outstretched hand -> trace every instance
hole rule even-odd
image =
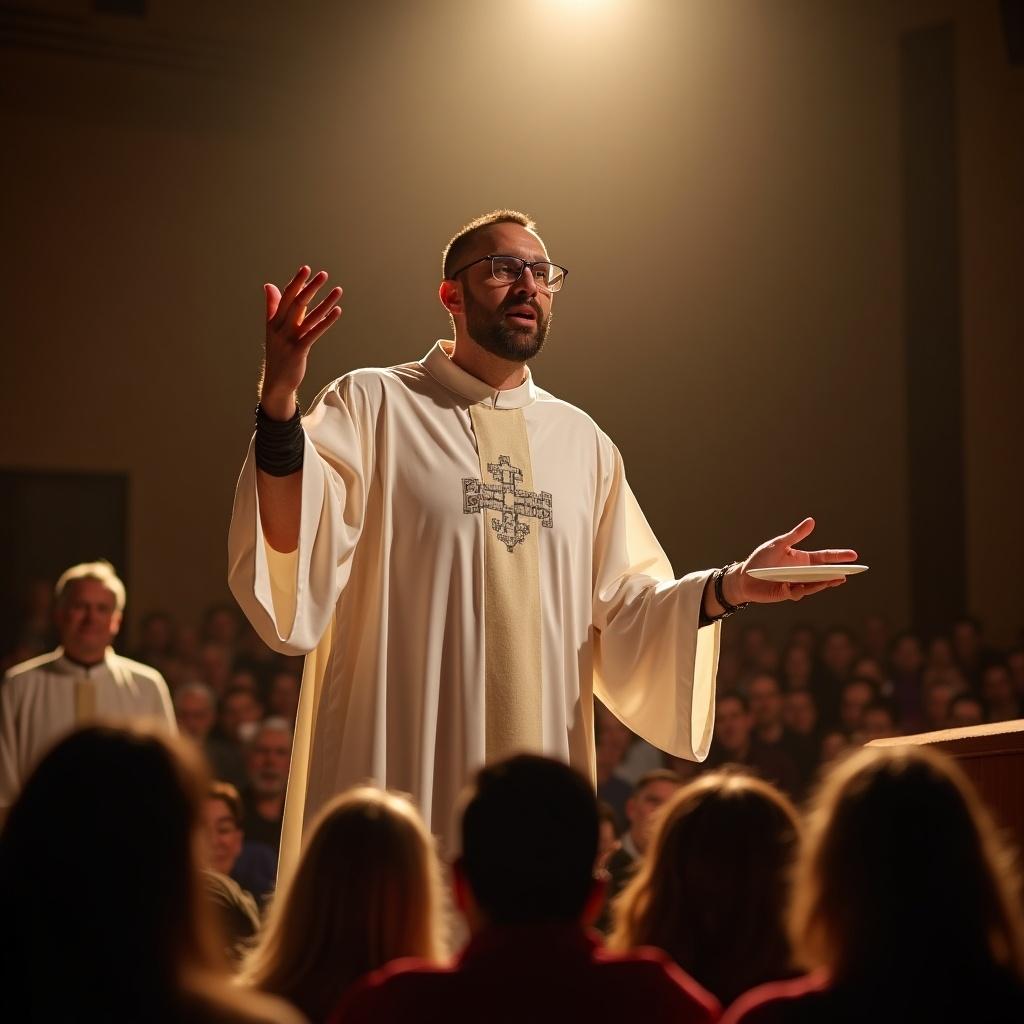
[[[294,395],[305,376],[308,354],[312,346],[340,317],[342,310],[336,304],[342,293],[341,287],[335,287],[311,310],[306,311],[319,290],[327,281],[327,272],[321,271],[311,277],[309,266],[302,266],[282,292],[275,284],[264,284],[266,303],[266,339],[264,372],[261,390],[261,402],[268,415],[276,419],[289,419],[294,411]]]
[[[815,521],[809,516],[787,533],[767,541],[755,549],[736,571],[729,573],[723,583],[726,587],[725,594],[733,603],[774,603],[789,600],[797,601],[812,594],[844,584],[847,577],[813,583],[783,583],[757,579],[749,575],[749,569],[770,567],[824,565],[857,561],[857,552],[851,549],[827,549],[812,551],[801,550],[793,546],[808,538],[815,526]]]

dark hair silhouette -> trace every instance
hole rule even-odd
[[[563,763],[533,755],[519,755],[482,769],[476,776],[472,794],[462,816],[462,868],[476,901],[493,924],[518,924],[576,920],[582,912],[593,885],[599,832],[597,800],[589,781]]]
[[[199,862],[199,814],[208,784],[199,753],[185,743],[139,726],[96,725],[80,730],[57,744],[37,766],[11,811],[0,839],[0,983],[6,1020],[174,1021],[246,1018],[247,996],[227,988],[221,939],[203,892]]]
[[[825,780],[809,819],[808,836],[796,877],[791,923],[795,948],[807,967],[826,967],[834,982],[872,982],[897,974],[904,979],[927,979],[976,978],[998,970],[1024,981],[1024,918],[1020,902],[1020,882],[1011,851],[1003,843],[969,781],[950,758],[923,747],[864,748],[837,766]]]

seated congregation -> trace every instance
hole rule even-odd
[[[670,788],[646,819],[641,845],[611,902],[607,870],[616,853],[590,782],[559,762],[524,754],[482,768],[461,804],[461,854],[446,868],[415,808],[403,796],[361,786],[337,797],[311,826],[298,868],[261,911],[217,871],[208,832],[211,799],[227,808],[232,791],[212,788],[197,746],[140,725],[108,723],[83,728],[56,744],[27,780],[0,834],[0,962],[6,1019],[25,1021],[279,1022],[604,1021],[696,1022],[997,1021],[1024,1019],[1024,907],[1014,855],[957,765],[924,748],[863,748],[835,762],[802,814],[772,785],[730,766]],[[225,928],[233,912],[242,927]]]

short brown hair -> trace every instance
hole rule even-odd
[[[649,786],[658,782],[666,782],[677,786],[681,786],[683,781],[679,775],[670,769],[655,769],[642,774],[637,780],[634,786],[632,795],[636,796]]]
[[[218,800],[224,803],[235,823],[236,827],[241,828],[243,819],[242,806],[240,795],[236,787],[229,783],[221,781],[215,781],[210,784],[207,794],[207,800]]]
[[[514,209],[496,209],[465,224],[451,239],[442,253],[442,270],[444,279],[450,279],[452,270],[458,267],[466,252],[474,235],[486,228],[499,223],[515,223],[531,231],[536,230],[536,223],[527,215]]]

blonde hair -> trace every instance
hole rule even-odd
[[[358,787],[343,793],[327,806],[316,821],[291,884],[276,897],[259,942],[246,959],[240,975],[240,983],[287,998],[314,1021],[326,1018],[345,990],[355,979],[398,957],[414,956],[437,962],[442,958],[440,868],[433,841],[412,804],[403,796],[369,787]]]
[[[838,764],[826,778],[809,814],[807,840],[796,869],[789,924],[795,951],[805,967],[826,967],[834,980],[871,977],[895,962],[910,976],[912,968],[941,974],[945,965],[956,975],[971,968],[1002,968],[1024,981],[1024,913],[1021,909],[1021,880],[1012,848],[1005,844],[971,782],[951,758],[923,746],[863,748]]]
[[[708,774],[682,787],[660,811],[648,851],[637,873],[613,905],[614,927],[608,941],[609,948],[622,952],[643,944],[659,947],[725,1004],[754,985],[784,977],[791,969],[790,951],[784,928],[789,873],[800,835],[799,816],[790,801],[773,786],[746,773],[729,769]]]
[[[68,584],[85,579],[97,580],[114,594],[117,612],[123,611],[126,603],[126,591],[123,583],[116,573],[111,563],[105,560],[80,563],[69,568],[59,578],[54,587],[55,598],[58,605],[62,601]]]

